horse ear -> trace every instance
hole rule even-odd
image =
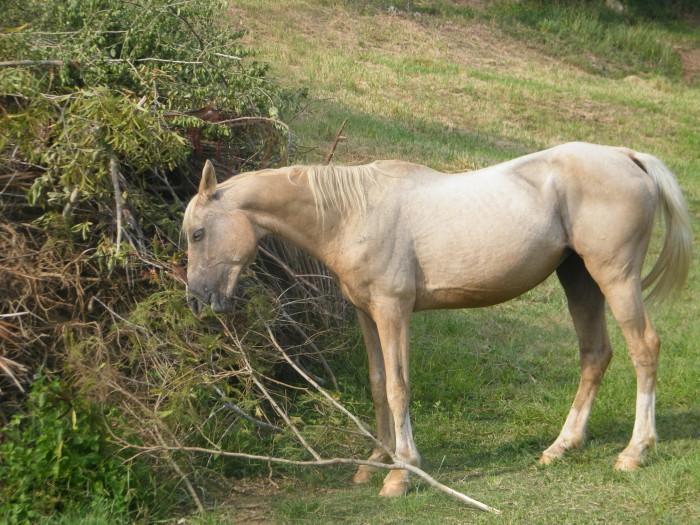
[[[211,162],[207,160],[204,167],[199,187],[198,193],[208,199],[211,199],[215,193],[217,184],[215,168]]]

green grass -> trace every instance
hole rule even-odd
[[[634,11],[621,19],[589,4],[576,9],[543,2],[412,2],[419,16],[389,15],[381,2],[274,0],[239,0],[232,8],[232,17],[250,29],[249,42],[258,47],[260,59],[271,63],[271,76],[291,89],[308,87],[312,104],[292,122],[300,150],[297,162],[321,162],[344,117],[349,119],[334,162],[350,164],[381,158],[400,158],[451,171],[477,168],[573,139],[626,146],[660,156],[676,173],[690,205],[696,237],[700,208],[700,86],[682,80],[676,47],[698,46],[700,34],[679,21],[645,18]],[[590,418],[587,446],[553,465],[541,468],[535,460],[559,433],[578,384],[577,346],[561,289],[554,278],[514,302],[483,310],[426,312],[413,317],[411,360],[414,434],[427,471],[446,484],[503,511],[500,518],[469,510],[421,482],[407,497],[390,500],[378,498],[382,475],[377,474],[368,486],[353,486],[351,469],[285,471],[278,491],[261,496],[256,516],[273,523],[690,523],[700,521],[700,409],[696,398],[700,381],[700,275],[696,257],[686,291],[676,303],[651,313],[662,340],[657,419],[660,443],[645,467],[631,474],[614,473],[612,463],[630,438],[634,417],[635,375],[618,329],[609,322],[615,354]],[[340,399],[367,421],[373,421],[366,366],[356,329],[351,329],[350,350],[334,362],[341,382]],[[216,511],[222,522],[236,519],[236,496]],[[368,454],[366,445],[349,445],[338,453]],[[591,56],[606,67],[590,67]],[[202,523],[219,522],[209,514]]]
[[[624,14],[617,14],[604,7],[603,2],[593,2],[585,7],[565,3],[528,1],[519,3],[502,2],[494,14],[500,25],[516,36],[533,42],[544,51],[573,63],[592,73],[615,76],[641,72],[653,72],[677,78],[681,75],[681,63],[669,35],[668,29],[644,18],[630,9]]]

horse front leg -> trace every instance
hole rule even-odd
[[[420,466],[420,457],[413,438],[409,412],[410,391],[409,382],[409,322],[413,306],[406,301],[389,300],[382,302],[376,300],[373,315],[381,344],[384,364],[387,401],[393,418],[395,441],[395,456],[409,465]],[[406,493],[409,488],[409,475],[407,470],[393,470],[386,476],[380,496],[398,496]]]
[[[376,437],[383,445],[391,451],[395,451],[395,443],[394,424],[387,398],[386,387],[386,377],[381,346],[376,325],[372,319],[361,310],[357,308],[357,316],[367,351],[370,383],[376,418]],[[370,474],[378,469],[376,467],[360,466],[352,479],[356,483],[366,483],[370,478]],[[392,461],[388,453],[381,447],[375,446],[368,460],[385,463]]]

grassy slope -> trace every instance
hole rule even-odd
[[[578,378],[576,345],[560,287],[552,280],[517,301],[486,310],[433,312],[414,317],[412,369],[414,431],[428,471],[457,489],[505,511],[499,519],[467,510],[420,483],[410,497],[388,500],[377,498],[381,475],[366,487],[352,487],[349,470],[301,475],[286,491],[259,503],[257,517],[275,522],[438,523],[469,521],[529,523],[653,522],[684,523],[700,520],[700,414],[696,398],[700,375],[699,271],[694,264],[687,292],[676,305],[653,314],[664,344],[658,391],[659,446],[646,468],[625,476],[612,472],[613,460],[629,438],[634,415],[634,375],[618,330],[611,327],[616,354],[593,411],[587,446],[553,467],[539,468],[534,460],[557,434],[574,394]],[[700,88],[653,74],[634,74],[608,56],[608,77],[595,74],[572,58],[570,47],[557,56],[554,44],[516,38],[517,26],[504,33],[496,17],[480,10],[478,1],[418,17],[396,16],[370,8],[347,8],[351,1],[239,0],[231,9],[231,18],[250,30],[249,42],[260,49],[260,59],[272,63],[272,77],[290,87],[308,87],[313,104],[293,122],[304,152],[297,161],[320,162],[344,117],[349,119],[335,162],[356,163],[378,158],[402,158],[449,171],[477,168],[572,139],[623,145],[660,156],[676,171],[697,224],[700,207]],[[668,45],[697,45],[698,36],[654,27],[654,35]],[[346,396],[370,414],[368,389],[347,389]],[[358,372],[344,382],[366,381],[361,358],[354,356]],[[223,510],[229,520],[241,515]]]

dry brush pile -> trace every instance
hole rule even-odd
[[[184,290],[186,251],[179,229],[185,203],[196,190],[204,159],[212,158],[222,179],[242,171],[285,163],[294,144],[283,116],[293,112],[304,94],[283,92],[265,79],[265,70],[237,41],[241,37],[218,24],[226,4],[196,0],[188,3],[99,1],[36,1],[12,4],[5,12],[0,40],[0,372],[0,423],[20,433],[28,429],[27,394],[36,378],[49,375],[61,383],[59,400],[71,407],[55,417],[68,420],[67,432],[79,432],[79,406],[117,407],[101,424],[109,442],[118,447],[133,445],[161,447],[148,456],[153,481],[163,470],[201,506],[194,484],[214,472],[239,474],[247,468],[244,462],[213,465],[212,457],[201,459],[162,450],[184,444],[269,452],[277,447],[290,456],[305,454],[288,405],[294,396],[299,412],[317,410],[314,397],[291,370],[296,366],[321,383],[336,382],[319,341],[338,329],[346,318],[345,307],[320,264],[275,241],[263,246],[254,271],[243,276],[235,315],[225,319],[210,314],[196,320],[186,306]],[[18,480],[0,479],[0,514],[18,521],[59,510],[67,497],[56,487],[37,510],[36,503],[17,495]],[[57,486],[68,455],[60,450],[69,439],[61,433],[59,447],[47,457]],[[0,471],[11,472],[11,454],[0,454]],[[282,343],[295,365],[286,364],[275,345]],[[12,441],[9,433],[0,439],[0,448]],[[130,463],[144,459],[130,451]],[[35,490],[25,478],[25,491]]]

